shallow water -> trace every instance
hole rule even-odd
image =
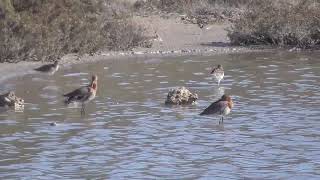
[[[258,53],[223,55],[209,57],[197,56],[192,57],[119,59],[64,67],[54,75],[32,74],[14,78],[1,85],[0,90],[16,89],[16,94],[24,98],[26,103],[23,112],[5,111],[0,112],[0,179],[144,179],[223,179],[320,179],[320,54],[312,53],[301,54],[276,52],[274,53]],[[86,106],[86,115],[81,118],[79,106],[64,107],[62,94],[72,90],[80,85],[86,85],[93,71],[99,76],[98,93],[96,99]],[[179,107],[164,107],[164,100],[169,89],[177,86],[185,86],[199,95],[198,105]],[[231,94],[235,105],[231,113],[225,120],[223,125],[218,125],[219,117],[212,116],[204,117],[198,115],[201,111],[223,94]],[[223,64],[226,75],[219,88],[209,75],[210,67],[216,64]],[[57,122],[57,126],[49,126],[53,122]]]

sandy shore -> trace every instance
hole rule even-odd
[[[232,53],[240,53],[258,51],[262,51],[250,48],[231,46],[228,38],[226,28],[228,28],[229,24],[216,24],[207,26],[201,29],[195,24],[187,24],[182,22],[180,16],[174,15],[169,18],[163,18],[155,15],[150,17],[142,17],[138,16],[133,18],[136,22],[145,26],[150,37],[154,37],[153,42],[153,47],[149,48],[136,48],[131,51],[119,52],[100,52],[92,56],[86,55],[79,57],[76,55],[67,55],[61,58],[60,64],[70,64],[103,60],[121,58],[164,56],[204,55],[210,55]],[[16,64],[4,63],[0,64],[0,82],[3,82],[5,79],[16,76],[22,76],[31,73],[35,73],[32,69],[42,64],[41,62],[21,62]]]

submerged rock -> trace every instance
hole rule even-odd
[[[13,108],[18,109],[23,108],[24,104],[24,100],[21,98],[16,96],[14,92],[12,91],[8,91],[10,92],[0,95],[0,107],[15,107]]]
[[[167,96],[167,98],[165,102],[166,105],[187,105],[195,103],[195,102],[198,98],[198,96],[196,93],[192,93],[187,89],[184,87],[177,87],[179,88],[171,89],[169,92]]]
[[[57,123],[56,122],[52,122],[48,124],[51,126],[57,126]]]

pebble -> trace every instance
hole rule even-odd
[[[57,123],[56,122],[52,122],[48,124],[51,126],[57,126]]]

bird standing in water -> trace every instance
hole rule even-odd
[[[74,102],[78,102],[82,103],[81,114],[84,114],[85,112],[85,103],[86,103],[94,99],[96,95],[97,89],[97,84],[98,76],[93,74],[91,82],[88,86],[81,87],[69,93],[62,95],[67,98],[65,101],[66,104],[69,104]]]
[[[210,74],[212,74],[217,82],[218,82],[218,86],[220,85],[220,81],[223,79],[224,75],[224,71],[222,65],[219,64],[217,67],[213,68]]]
[[[233,107],[233,102],[230,96],[227,95],[223,95],[219,100],[213,103],[203,111],[200,115],[209,115],[216,114],[221,115],[221,121],[223,124],[224,116],[228,115]],[[219,123],[220,125],[220,120]]]
[[[33,70],[45,73],[47,73],[54,74],[57,70],[58,72],[59,66],[58,61],[56,61],[52,64],[47,64],[42,66],[35,69]]]

